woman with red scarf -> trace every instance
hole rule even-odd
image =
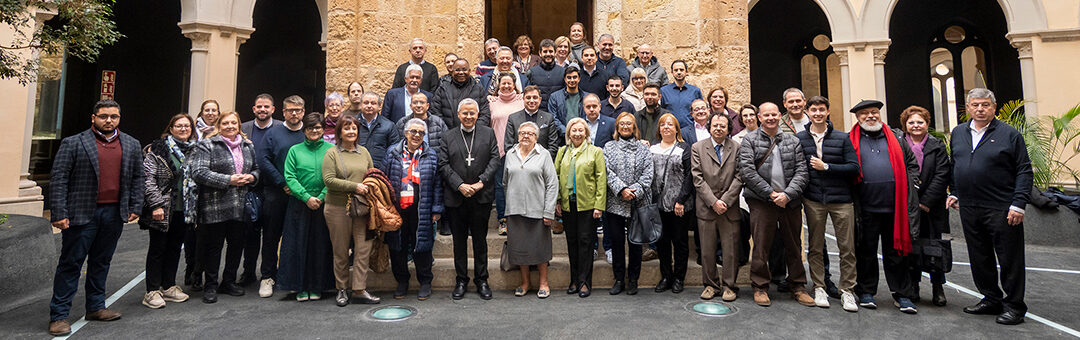
[[[857,217],[856,258],[857,284],[855,288],[861,308],[876,309],[875,295],[877,291],[878,280],[877,251],[880,238],[886,280],[897,308],[906,314],[914,314],[918,311],[911,299],[914,295],[909,269],[909,255],[912,248],[912,239],[918,234],[917,194],[915,183],[919,180],[918,165],[912,152],[906,143],[900,143],[896,135],[903,135],[899,130],[894,131],[881,121],[880,109],[884,103],[874,100],[864,100],[850,109],[857,119],[858,123],[849,134],[858,159],[860,172],[856,179],[856,207]]]

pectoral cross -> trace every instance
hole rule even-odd
[[[471,155],[467,155],[469,156],[465,158],[467,165],[467,167],[471,167],[471,163],[474,159]]]

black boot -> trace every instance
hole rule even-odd
[[[933,284],[932,293],[933,294],[932,301],[935,306],[945,306],[947,303],[942,284]]]

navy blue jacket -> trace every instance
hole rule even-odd
[[[602,101],[607,99],[610,95],[606,89],[607,80],[611,73],[601,68],[598,64],[592,75],[591,75],[583,69],[579,73],[580,77],[580,81],[578,86],[580,90],[589,93],[595,93]]]
[[[51,221],[55,222],[69,218],[69,226],[79,226],[89,224],[93,218],[97,204],[99,168],[98,150],[95,133],[88,129],[80,133],[63,139],[54,160],[51,172],[50,193]],[[143,170],[143,153],[139,142],[131,136],[118,131],[118,136],[122,151],[119,201],[120,219],[126,222],[131,213],[138,214],[142,212],[145,194],[145,174]]]
[[[1014,128],[994,118],[988,126],[979,144],[973,148],[970,127],[968,123],[961,124],[952,130],[950,141],[953,170],[952,183],[950,192],[958,197],[960,206],[979,207],[997,209],[1008,209],[1011,205],[1024,209],[1028,201],[1033,183],[1033,172],[1023,136]]]
[[[549,112],[555,117],[561,132],[565,133],[565,126],[568,120],[565,104],[566,98],[566,90],[563,88],[551,94],[546,111]],[[578,117],[585,117],[583,105],[583,100],[589,93],[580,88],[578,89],[582,99],[582,105],[579,105],[579,110]]]
[[[405,97],[408,93],[404,87],[400,87],[396,88],[392,88],[386,92],[383,102],[382,110],[380,116],[387,117],[390,121],[395,122],[401,118],[412,113],[412,109],[405,105]],[[429,102],[431,102],[434,98],[432,93],[422,89],[419,89],[420,92],[427,96]]]
[[[284,175],[284,164],[289,148],[304,141],[305,137],[302,129],[295,131],[290,130],[283,124],[275,124],[266,132],[259,146],[255,151],[255,156],[258,160],[257,164],[262,177],[262,181],[267,181],[262,185],[283,188],[286,186]]]
[[[425,142],[422,147],[423,151],[419,160],[420,183],[418,188],[414,188],[414,196],[416,200],[418,215],[416,242],[413,252],[432,252],[434,241],[433,214],[442,214],[444,210],[443,197],[442,179],[437,170],[438,166],[437,151]],[[386,175],[391,184],[391,195],[399,195],[404,188],[405,169],[401,161],[404,146],[404,141],[394,144],[386,150],[382,158],[386,160],[383,165],[379,167]],[[391,250],[400,250],[404,246],[401,242],[401,229],[386,234],[385,241]]]
[[[564,76],[565,68],[554,63],[547,65],[542,62],[541,63],[529,69],[525,76],[529,79],[530,84],[535,85],[539,87],[542,99],[541,108],[547,108],[550,95],[555,92],[565,87]]]
[[[809,131],[811,124],[807,124],[806,130],[796,134],[799,140],[806,158],[809,175],[809,182],[803,193],[805,198],[816,202],[828,204],[837,203],[853,203],[852,190],[854,179],[859,173],[859,164],[854,148],[847,133],[833,129],[833,123],[829,122],[822,144],[822,153],[821,160],[830,167],[826,170],[815,170],[809,163],[811,156],[816,156],[817,150],[813,137]]]
[[[617,75],[621,78],[624,88],[629,82],[629,72],[626,61],[624,59],[613,54],[611,60],[605,61],[598,57],[597,60],[597,68],[601,69],[608,74],[613,74]]]
[[[698,141],[696,133],[695,127],[692,123],[688,125],[683,125],[680,131],[684,140],[689,144],[692,145]]]
[[[594,145],[603,148],[607,142],[613,140],[613,137],[615,129],[615,119],[600,114],[597,118],[599,122],[596,131],[592,131],[590,132],[596,135]],[[587,123],[589,121],[585,118]]]
[[[382,115],[378,115],[372,123],[370,129],[366,124],[362,114],[355,116],[360,122],[358,129],[357,144],[365,147],[371,155],[374,167],[382,167],[383,156],[390,145],[394,144],[393,138],[394,134],[393,131],[394,123]]]

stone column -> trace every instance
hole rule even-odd
[[[841,76],[842,100],[842,112],[845,112],[842,117],[843,129],[845,132],[855,125],[855,121],[851,114],[846,114],[848,108],[852,107],[851,98],[849,95],[851,92],[851,86],[848,51],[845,49],[834,49],[834,52],[837,56],[839,61],[838,64],[840,68]]]
[[[890,42],[886,40],[881,41],[862,41],[833,43],[834,50],[840,59],[844,100],[844,110],[846,111],[853,105],[864,99],[875,99],[885,102],[884,59]],[[882,108],[882,119],[887,122],[887,110]],[[846,129],[854,125],[854,118],[849,125],[845,118]]]
[[[1031,118],[1036,116],[1033,114],[1038,114],[1038,105],[1035,75],[1035,68],[1032,47],[1032,41],[1031,37],[1011,39],[1011,44],[1018,50],[1021,71],[1022,83],[1022,90],[1025,103],[1024,108],[1026,113],[1031,114]]]
[[[886,102],[885,79],[885,61],[884,61],[888,51],[888,46],[886,45],[883,47],[874,47],[873,51],[874,63],[874,70],[877,98],[883,102]],[[885,108],[883,108],[881,112],[885,113]]]
[[[237,77],[238,49],[250,36],[254,32],[254,28],[205,23],[201,22],[188,22],[178,24],[184,35],[192,41],[191,74],[189,89],[188,111],[193,117],[197,115],[202,102],[207,99],[214,99],[218,101],[222,112],[236,110],[235,99]]]

